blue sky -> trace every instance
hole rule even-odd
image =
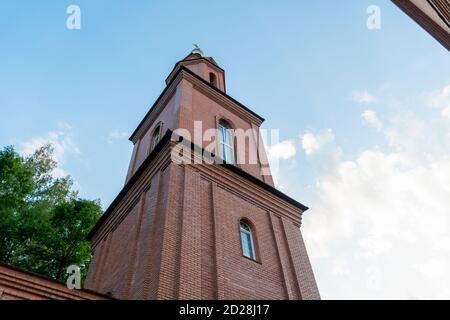
[[[280,138],[290,151],[281,158],[281,168],[277,174],[279,188],[312,208],[305,214],[304,233],[322,295],[326,298],[434,298],[450,296],[450,279],[435,278],[439,271],[450,266],[450,245],[419,257],[410,250],[421,239],[425,239],[428,247],[448,239],[436,238],[436,226],[421,230],[401,219],[413,219],[409,213],[412,197],[425,207],[437,202],[442,203],[429,219],[447,227],[448,199],[450,194],[439,177],[447,172],[450,135],[450,109],[446,112],[450,98],[450,59],[445,49],[389,1],[374,0],[320,1],[135,1],[131,4],[112,1],[11,1],[2,4],[0,16],[0,146],[13,144],[24,153],[45,141],[56,143],[60,174],[67,173],[74,177],[82,197],[100,198],[105,209],[123,186],[132,145],[127,139],[163,89],[164,80],[176,62],[190,52],[196,42],[226,70],[227,93],[267,119],[263,127],[280,129]],[[81,7],[81,30],[68,30],[66,9],[71,3]],[[366,9],[371,3],[381,8],[381,30],[368,30]],[[386,183],[373,198],[372,189],[364,193],[362,186],[374,186],[382,178]],[[382,229],[411,228],[403,235],[380,232],[374,225]],[[410,278],[421,278],[417,287],[409,287]],[[403,189],[417,184],[427,186],[425,190]],[[388,224],[392,217],[402,217],[397,225]],[[437,179],[425,182],[421,171]],[[344,198],[354,192],[356,204]],[[428,197],[420,198],[427,190],[434,190]],[[361,210],[366,215],[362,222],[358,216]],[[425,238],[411,240],[422,232]],[[402,201],[394,203],[389,195]],[[443,237],[450,228],[440,231]],[[388,225],[377,226],[383,220]]]

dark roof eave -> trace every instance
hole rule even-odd
[[[183,62],[185,61],[189,62],[193,61],[204,60],[208,63],[212,64],[215,67],[224,72],[225,70],[222,68],[216,63],[214,63],[215,61],[214,62],[205,57],[200,57],[200,56],[197,58],[186,60],[187,57],[189,57],[190,53],[188,56],[181,60],[176,63],[171,71],[164,81],[168,82],[167,81],[171,76],[171,75],[173,72],[177,67],[179,65]]]
[[[238,167],[234,165],[225,163],[221,165],[236,173],[242,177],[254,183],[273,194],[284,200],[305,212],[310,208],[306,206],[297,201],[283,193],[277,189],[248,173],[244,171]]]
[[[187,68],[182,65],[173,77],[171,81],[167,84],[165,88],[155,102],[134,131],[128,140],[132,141],[139,130],[153,111],[155,107],[164,95],[172,83],[180,72],[184,71],[188,73],[194,77],[208,86],[215,91],[236,104],[246,111],[258,118],[262,123],[266,120],[257,114],[241,103],[224,92],[217,88],[213,86],[208,82]]]
[[[172,134],[172,130],[167,130],[167,131],[155,148],[147,157],[116,197],[87,236],[87,240],[91,240],[95,233],[130,189],[139,178],[144,171],[171,138]],[[259,179],[253,176],[234,165],[223,163],[222,166],[232,171],[242,177],[251,182],[300,209],[303,212],[307,211],[309,208]],[[197,146],[191,141],[191,146],[192,150],[201,150],[204,155],[205,150]]]
[[[167,131],[156,146],[143,162],[138,169],[132,176],[125,185],[94,226],[87,236],[87,240],[91,240],[96,231],[100,228],[101,225],[122,199],[131,188],[138,179],[147,166],[151,163],[157,154],[161,151],[164,146],[170,139],[172,133],[169,129]]]
[[[248,112],[257,118],[262,122],[266,121],[265,120],[265,119],[244,105],[235,99],[216,87],[211,85],[210,83],[196,74],[192,71],[185,67],[181,67],[182,70],[184,70],[191,75],[208,86],[212,89],[226,98],[230,100],[246,111]]]

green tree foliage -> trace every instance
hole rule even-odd
[[[25,157],[20,156],[12,147],[7,147],[0,151],[0,262],[13,265],[47,276],[56,280],[63,281],[66,276],[66,270],[69,265],[78,265],[85,274],[91,258],[89,244],[85,239],[88,233],[102,213],[99,201],[92,201],[78,198],[78,194],[72,190],[73,183],[71,177],[57,178],[53,177],[52,173],[57,164],[52,158],[52,147],[48,145],[37,150],[31,156]]]

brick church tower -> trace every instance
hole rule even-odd
[[[259,129],[264,119],[226,94],[225,73],[211,57],[204,57],[200,49],[196,48],[185,58],[177,63],[167,78],[165,88],[130,138],[134,146],[125,185],[89,235],[93,257],[85,284],[86,288],[121,299],[320,299],[319,294],[300,230],[302,213],[308,208],[274,188]],[[180,141],[193,149],[188,159],[197,159],[211,151],[210,158],[222,164],[193,163],[174,161],[174,155],[182,156],[178,151]],[[246,149],[238,148],[234,129],[252,133],[245,137]],[[211,129],[218,133],[209,141],[197,139]],[[236,160],[250,157],[248,150],[258,149],[255,162]],[[184,129],[183,140],[173,133],[180,128]]]

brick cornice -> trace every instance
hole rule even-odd
[[[129,140],[136,144],[138,139],[142,137],[142,136],[151,125],[164,108],[169,100],[171,99],[175,92],[178,85],[182,78],[179,71],[172,80],[165,88],[150,109],[144,117],[130,137]]]
[[[179,67],[197,63],[199,61],[205,61],[208,65],[210,67],[216,71],[225,73],[224,69],[213,63],[209,60],[204,57],[198,57],[200,58],[196,58],[187,60],[182,60],[176,63],[174,67],[170,73],[166,78],[166,83],[170,82],[171,81],[174,74],[175,74]]]
[[[450,51],[450,36],[448,32],[435,22],[426,14],[410,1],[408,0],[390,0],[395,4],[411,18],[424,29],[429,33],[448,50]]]
[[[226,190],[231,193],[264,210],[272,210],[273,212],[287,217],[297,224],[300,225],[303,211],[297,207],[287,202],[266,189],[262,188],[255,188],[255,184],[237,174],[230,174],[231,165],[199,165],[195,167],[202,174],[202,178],[213,181],[219,187]]]

